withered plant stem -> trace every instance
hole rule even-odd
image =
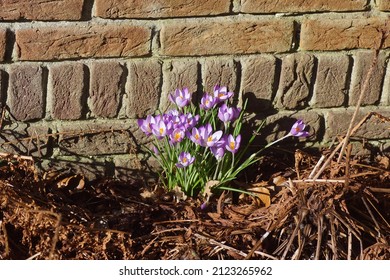
[[[364,79],[362,87],[361,87],[359,96],[354,113],[353,114],[345,137],[343,143],[337,162],[340,163],[341,160],[345,151],[350,138],[353,126],[354,123],[358,113],[367,89],[369,82],[378,62],[378,58],[380,50],[383,46],[384,42],[388,35],[388,31],[382,30],[381,37],[379,44],[379,45],[375,51],[375,55],[368,72]]]

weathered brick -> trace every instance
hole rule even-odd
[[[305,12],[338,11],[353,11],[362,10],[366,9],[368,5],[367,0],[342,0],[344,1],[336,0],[312,0],[308,1],[296,0],[286,0],[282,1],[268,0],[242,0],[241,11],[245,13],[274,13],[287,12],[285,13],[298,12],[300,13]]]
[[[61,175],[65,175],[66,173],[71,174],[80,174],[84,176],[86,180],[91,180],[100,179],[104,177],[106,178],[110,176],[111,169],[110,165],[106,160],[105,156],[101,157],[97,156],[96,157],[64,156],[56,156],[49,159],[40,159],[40,161],[35,163],[38,171],[43,174],[46,173],[55,174],[56,172]]]
[[[16,59],[21,60],[58,60],[75,58],[104,57],[122,57],[147,55],[149,53],[151,33],[150,28],[140,26],[128,25],[118,25],[110,24],[103,26],[95,24],[88,26],[84,24],[76,24],[72,25],[53,27],[54,26],[44,27],[26,28],[16,30],[16,44],[17,52]]]
[[[44,105],[43,82],[43,71],[40,66],[30,65],[13,65],[10,67],[9,80],[9,84],[8,103],[12,116],[18,120],[25,121],[33,120],[43,118],[45,110]]]
[[[386,72],[384,80],[382,93],[380,105],[385,106],[390,106],[390,68],[389,63],[386,69]]]
[[[153,0],[149,1],[139,0],[129,0],[125,1],[121,0],[95,0],[96,16],[106,18],[150,18],[173,17],[202,16],[228,13],[230,9],[230,0]]]
[[[345,136],[347,131],[355,109],[340,109],[329,111],[327,115],[327,127],[325,140],[331,140],[337,136]],[[368,139],[386,139],[390,138],[390,133],[389,124],[386,122],[382,122],[375,117],[372,117],[364,123],[356,132],[356,133],[351,136],[352,138],[356,137]],[[386,117],[390,117],[390,111],[379,108],[362,108],[358,113],[354,123],[354,126],[358,124],[368,113],[372,112],[376,112]]]
[[[230,59],[224,59],[207,59],[203,64],[202,74],[204,82],[203,81],[204,89],[207,91],[212,92],[213,88],[217,85],[222,86],[227,86],[228,90],[231,91],[236,92],[237,88],[237,66],[234,60]]]
[[[0,29],[0,62],[4,61],[5,57],[6,47],[6,30],[4,29]]]
[[[184,60],[175,60],[167,62],[163,64],[163,75],[164,79],[163,84],[162,95],[160,101],[160,110],[166,110],[171,104],[167,96],[176,89],[188,88],[190,93],[195,93],[198,89],[197,83],[199,78],[198,75],[198,62],[195,60]]]
[[[48,147],[50,144],[49,129],[47,125],[38,122],[29,124],[25,123],[17,123],[5,124],[2,128],[0,135],[0,147],[1,151],[13,154],[24,155],[29,155],[39,157],[46,156],[49,150]]]
[[[6,91],[5,93],[6,85],[5,73],[1,68],[0,70],[0,106],[3,107],[5,102],[5,101]]]
[[[309,112],[305,112],[301,111],[296,113],[287,113],[280,112],[276,114],[270,116],[266,118],[265,126],[261,130],[261,135],[266,136],[267,143],[277,140],[289,133],[293,124],[299,119],[303,120],[306,125],[305,130],[310,133],[310,138],[299,138],[299,142],[300,141],[318,141],[322,139],[323,135],[322,136],[323,117],[315,112],[311,111]],[[296,137],[291,137],[290,141],[298,140]],[[289,140],[284,140],[288,142]]]
[[[145,180],[149,180],[156,176],[156,173],[151,173],[159,170],[159,166],[155,160],[148,159],[139,154],[137,155],[131,154],[129,155],[118,155],[113,158],[113,162],[115,167],[115,178],[126,181],[132,178],[141,179],[139,178],[144,178]]]
[[[313,98],[311,102],[311,106],[316,107],[336,107],[341,106],[344,104],[346,97],[346,92],[348,88],[347,82],[348,72],[350,68],[350,58],[346,55],[321,55],[317,55],[318,63],[317,75],[314,87]]]
[[[378,0],[376,1],[379,9],[383,11],[390,11],[390,1],[388,0]]]
[[[301,39],[300,46],[302,50],[333,50],[356,49],[378,48],[378,47],[382,37],[382,30],[388,31],[390,26],[386,26],[387,18],[383,18],[375,17],[376,18],[352,19],[307,19],[303,20],[301,31]],[[387,37],[382,47],[386,48],[390,46],[390,37]]]
[[[91,65],[90,72],[90,105],[92,113],[97,116],[110,118],[111,117],[115,117],[118,113],[121,99],[124,92],[125,79],[123,66],[116,62],[107,62],[95,62]]]
[[[286,55],[282,59],[281,75],[280,77],[279,88],[277,94],[277,106],[282,108],[295,109],[303,107],[307,105],[309,100],[313,74],[315,66],[315,61],[312,55],[300,53]]]
[[[10,0],[2,0],[1,3],[0,16],[0,20],[14,21],[17,20],[80,20],[82,16],[82,12],[84,0],[59,0],[55,1],[41,0],[24,0],[20,1]]]
[[[84,78],[84,65],[80,63],[68,63],[62,64],[55,64],[49,67],[49,93],[51,93],[51,116],[56,119],[67,120],[74,120],[79,119],[82,117],[86,100],[84,92],[85,85]]]
[[[282,52],[290,50],[292,42],[294,28],[291,20],[282,19],[262,20],[203,20],[191,21],[187,20],[176,22],[168,22],[163,25],[161,32],[161,51],[162,55],[179,56],[207,55],[226,54],[247,54],[263,52]]]
[[[361,51],[356,54],[354,66],[351,79],[350,94],[349,101],[349,105],[353,106],[357,104],[360,94],[363,85],[370,67],[371,67],[375,54],[372,52],[366,52]],[[369,80],[369,83],[364,94],[361,105],[373,105],[379,102],[382,90],[382,86],[385,73],[386,61],[386,53],[380,53],[374,70]]]
[[[75,155],[86,156],[128,153],[136,148],[135,143],[132,139],[131,135],[135,128],[133,123],[122,121],[124,120],[110,120],[109,122],[105,121],[83,121],[63,122],[58,124],[57,131],[61,134],[58,140],[59,155]]]
[[[246,58],[241,60],[242,76],[242,83],[241,87],[243,91],[243,95],[244,99],[248,99],[247,109],[250,111],[257,111],[270,108],[274,93],[275,81],[276,67],[277,59],[273,56],[258,56],[251,58]]]
[[[162,69],[161,63],[156,60],[149,60],[147,61],[129,62],[128,65],[129,75],[127,87],[128,101],[127,115],[132,118],[139,118],[144,117],[149,114],[153,114],[157,110],[161,91]]]

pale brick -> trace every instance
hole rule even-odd
[[[0,62],[4,61],[5,57],[6,49],[6,30],[4,29],[0,29]]]
[[[379,9],[383,11],[390,11],[390,1],[388,0],[378,0],[376,1]]]
[[[168,22],[163,25],[161,32],[161,51],[162,55],[179,56],[207,55],[226,54],[247,54],[263,52],[282,52],[289,51],[291,47],[294,29],[292,20],[280,19],[273,19],[271,20],[211,20],[193,21],[187,20],[176,22]]]
[[[329,111],[327,115],[326,122],[327,127],[325,140],[329,141],[338,136],[345,136],[351,121],[354,110],[352,107],[351,109],[340,109]],[[356,132],[356,133],[350,136],[353,138],[358,137],[358,138],[373,139],[390,139],[390,134],[389,123],[378,120],[376,117],[372,117],[365,122]],[[386,117],[390,117],[390,111],[379,108],[363,108],[359,110],[359,111],[353,125],[356,125],[368,114],[372,112],[376,112]]]
[[[128,102],[127,115],[131,118],[141,118],[154,113],[158,109],[158,105],[161,92],[162,76],[162,67],[160,62],[156,60],[149,60],[147,61],[129,62],[128,67],[129,75],[127,88]]]
[[[222,86],[226,86],[229,91],[234,91],[237,95],[237,70],[238,72],[237,66],[234,60],[230,59],[225,59],[219,58],[221,59],[208,59],[204,61],[203,66],[202,73],[203,79],[203,83],[205,91],[212,92],[215,85]]]
[[[48,126],[44,124],[38,122],[29,124],[25,123],[15,123],[7,124],[3,125],[0,135],[0,147],[1,151],[13,154],[22,155],[29,155],[33,156],[40,157],[48,155],[50,142],[50,137],[48,136],[49,130]]]
[[[132,133],[135,129],[134,124],[122,120],[118,121],[110,120],[109,122],[103,121],[84,121],[62,122],[57,125],[57,130],[60,134],[58,141],[59,155],[73,155],[88,156],[99,155],[120,154],[124,154],[136,149],[136,144],[133,140]]]
[[[282,108],[293,109],[301,108],[307,106],[311,88],[315,63],[314,58],[312,55],[300,53],[286,55],[282,59],[281,75],[280,77],[279,88],[277,94],[277,106]]]
[[[301,39],[300,46],[302,50],[337,50],[360,49],[375,48],[379,47],[382,36],[382,30],[389,31],[389,26],[386,26],[387,18],[377,18],[351,19],[307,19],[303,20],[301,31]],[[386,48],[390,46],[390,37],[388,37],[384,42],[383,47]]]
[[[384,80],[382,93],[380,105],[385,106],[390,106],[390,66],[388,63],[386,70],[386,72]]]
[[[35,163],[35,165],[40,173],[45,174],[46,172],[50,174],[55,174],[57,171],[61,176],[67,173],[72,174],[80,174],[84,176],[86,180],[92,180],[99,179],[110,176],[111,168],[110,164],[106,161],[106,156],[99,157],[99,156],[94,157],[66,156],[56,156],[49,159],[40,159],[40,161]]]
[[[95,0],[96,16],[106,18],[150,18],[173,17],[205,16],[228,13],[230,9],[230,0],[152,0],[147,1],[141,0],[129,0],[125,1],[121,0]]]
[[[115,178],[121,180],[126,181],[132,178],[141,179],[145,179],[145,181],[149,181],[156,176],[157,171],[161,169],[155,159],[150,158],[148,159],[139,154],[137,155],[131,154],[129,155],[118,155],[113,158],[113,162],[115,167]]]
[[[270,0],[241,0],[241,11],[245,13],[291,13],[298,12],[296,13],[311,12],[336,11],[352,11],[365,10],[368,5],[367,0],[311,0],[307,1],[297,0],[284,0],[280,1]]]
[[[242,83],[241,87],[243,92],[244,99],[248,99],[247,110],[257,112],[264,109],[268,109],[271,105],[274,94],[275,82],[275,78],[277,62],[276,58],[272,56],[258,56],[256,57],[243,59],[241,60],[242,76]]]
[[[0,70],[0,106],[3,107],[5,102],[6,92],[6,78],[5,73],[1,68]]]
[[[357,53],[354,59],[355,61],[352,74],[351,81],[349,101],[349,105],[353,106],[357,104],[360,94],[363,85],[375,55],[374,52],[364,52],[362,51]],[[369,83],[364,94],[361,105],[372,105],[377,104],[380,100],[382,90],[382,86],[385,73],[386,57],[386,53],[380,53],[374,70],[369,80]]]
[[[43,80],[43,71],[40,66],[28,65],[14,65],[10,67],[9,82],[8,104],[10,109],[10,112],[15,119],[22,121],[28,121],[43,118],[45,110],[44,107]]]
[[[53,1],[43,0],[2,0],[1,3],[0,16],[0,20],[14,21],[17,20],[80,20],[82,16],[82,12],[84,0],[59,0]]]
[[[80,63],[68,63],[64,64],[55,64],[49,67],[49,92],[52,94],[51,99],[51,116],[56,119],[67,120],[73,120],[80,119],[83,115],[86,100],[84,92],[85,87],[84,76],[84,65]]]
[[[124,67],[116,62],[107,62],[95,62],[90,66],[90,105],[92,113],[96,116],[109,118],[117,116],[121,100],[124,93],[125,77]]]
[[[165,110],[169,107],[171,103],[168,99],[168,95],[176,89],[188,88],[190,93],[195,93],[198,89],[197,83],[199,78],[198,71],[198,62],[195,60],[184,60],[174,60],[163,64],[163,75],[164,79],[163,84],[162,94],[160,102],[160,110]]]
[[[346,55],[317,55],[318,63],[317,75],[314,87],[313,99],[310,106],[317,107],[338,107],[344,105],[348,88],[347,80],[351,62],[349,57]]]
[[[74,25],[54,27],[53,26],[21,29],[16,30],[16,43],[17,53],[16,58],[19,60],[58,60],[75,58],[104,57],[122,57],[147,55],[149,53],[151,33],[150,28],[140,26],[107,24],[103,26],[94,24],[90,26],[74,24]]]
[[[276,114],[270,116],[266,118],[265,126],[261,130],[261,135],[266,136],[267,143],[269,143],[279,139],[289,133],[293,124],[299,119],[303,120],[306,125],[305,131],[307,131],[311,134],[308,138],[304,138],[292,137],[285,140],[285,142],[300,141],[320,141],[323,136],[323,117],[317,113],[312,111],[310,112],[306,112],[300,111],[302,112],[290,113],[292,112],[286,113],[280,112]]]

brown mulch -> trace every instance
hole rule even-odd
[[[362,157],[347,157],[337,164],[335,158],[320,177],[313,180],[310,173],[317,166],[320,159],[297,150],[291,168],[282,159],[278,160],[274,157],[265,157],[257,168],[258,176],[252,176],[252,183],[235,182],[236,186],[254,192],[255,196],[222,193],[212,196],[206,209],[201,210],[201,199],[180,200],[175,193],[166,193],[156,187],[148,185],[141,181],[120,182],[112,179],[86,182],[82,175],[64,173],[39,175],[32,160],[13,156],[2,156],[0,167],[0,259],[253,259],[390,259],[390,165],[388,156],[377,154],[374,158]],[[275,172],[261,174],[267,168]]]

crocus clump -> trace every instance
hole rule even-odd
[[[232,98],[234,94],[225,87],[215,86],[211,93],[204,93],[198,105],[192,103],[192,96],[187,88],[177,89],[168,96],[172,104],[175,108],[164,113],[138,120],[139,127],[145,134],[153,139],[153,145],[149,151],[157,160],[161,166],[163,182],[169,190],[179,186],[186,194],[191,196],[203,191],[208,181],[220,182],[213,186],[223,188],[230,181],[236,178],[241,171],[258,160],[258,152],[245,159],[243,157],[246,147],[252,142],[253,138],[242,148],[242,138],[240,134],[244,110],[233,105]],[[286,137],[291,136],[304,137],[308,136],[308,132],[304,131],[305,126],[304,122],[300,120],[295,123]]]

